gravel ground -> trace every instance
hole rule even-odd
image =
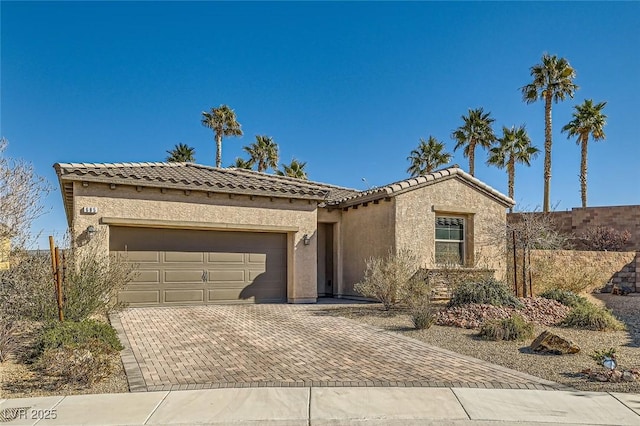
[[[408,315],[399,311],[384,312],[379,304],[363,305],[326,308],[329,313],[346,317],[418,339],[427,343],[459,353],[482,359],[487,361],[586,391],[604,391],[634,393],[640,393],[640,382],[624,383],[604,383],[587,380],[580,372],[586,368],[597,368],[596,364],[589,356],[593,351],[616,347],[620,367],[624,369],[640,368],[640,296],[614,296],[607,294],[602,294],[595,297],[612,310],[618,318],[627,324],[628,331],[606,332],[590,331],[548,326],[536,326],[536,336],[544,330],[548,330],[573,341],[582,348],[578,354],[560,356],[534,354],[527,348],[531,341],[519,342],[503,342],[486,341],[477,337],[477,330],[435,325],[426,330],[415,330]]]
[[[640,382],[626,383],[602,383],[589,381],[579,372],[585,368],[595,368],[594,362],[589,356],[594,350],[616,347],[620,366],[624,368],[640,368],[640,295],[626,296],[615,296],[608,294],[594,295],[594,301],[610,308],[627,326],[627,331],[611,332],[598,332],[555,327],[536,326],[537,334],[546,329],[572,340],[582,348],[579,354],[558,356],[533,354],[528,349],[529,342],[500,342],[486,341],[476,337],[477,330],[433,325],[429,330],[416,331],[413,327],[409,316],[399,311],[384,312],[379,304],[366,304],[335,306],[317,305],[317,309],[322,309],[333,315],[339,315],[412,337],[433,345],[488,361],[586,391],[602,391],[640,393]],[[128,385],[119,355],[113,355],[114,373],[107,379],[88,387],[59,386],[55,377],[45,377],[19,362],[13,357],[0,365],[0,398],[15,398],[39,396],[128,392]],[[22,336],[23,346],[29,342]]]
[[[18,356],[13,355],[0,365],[0,398],[16,398],[58,395],[93,394],[108,393],[124,393],[129,392],[128,384],[119,354],[114,354],[111,358],[113,373],[107,378],[91,386],[72,386],[62,383],[59,378],[44,375],[18,359],[32,341],[32,333],[35,329],[34,325],[25,324],[25,327],[17,337],[20,344],[17,352]]]

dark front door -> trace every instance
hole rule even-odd
[[[317,254],[318,263],[317,268],[317,284],[319,297],[330,297],[334,295],[334,257],[333,231],[334,225],[330,223],[318,223]]]

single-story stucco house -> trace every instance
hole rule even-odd
[[[69,226],[79,241],[94,235],[105,252],[125,252],[128,259],[139,264],[139,277],[118,297],[134,306],[250,302],[314,303],[321,296],[358,297],[353,285],[363,278],[366,259],[409,248],[419,255],[424,267],[436,267],[439,259],[453,258],[463,266],[476,266],[482,256],[483,267],[494,269],[498,276],[505,274],[505,260],[488,236],[496,227],[504,229],[507,208],[515,204],[512,200],[455,166],[426,175],[363,191],[234,168],[218,168],[188,163],[117,163],[113,164],[57,163],[54,167],[58,175]]]

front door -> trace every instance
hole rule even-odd
[[[317,285],[318,297],[332,297],[334,294],[334,269],[333,262],[334,258],[333,239],[333,229],[334,225],[330,223],[318,223],[317,245]]]

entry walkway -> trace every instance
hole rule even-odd
[[[455,388],[280,388],[243,388],[181,391],[145,392],[126,394],[87,395],[0,400],[0,422],[9,425],[105,425],[216,425],[220,424],[243,425],[346,425],[351,424],[396,425],[419,425],[432,424],[455,425],[536,425],[540,424],[607,425],[640,425],[640,395],[566,391]]]

